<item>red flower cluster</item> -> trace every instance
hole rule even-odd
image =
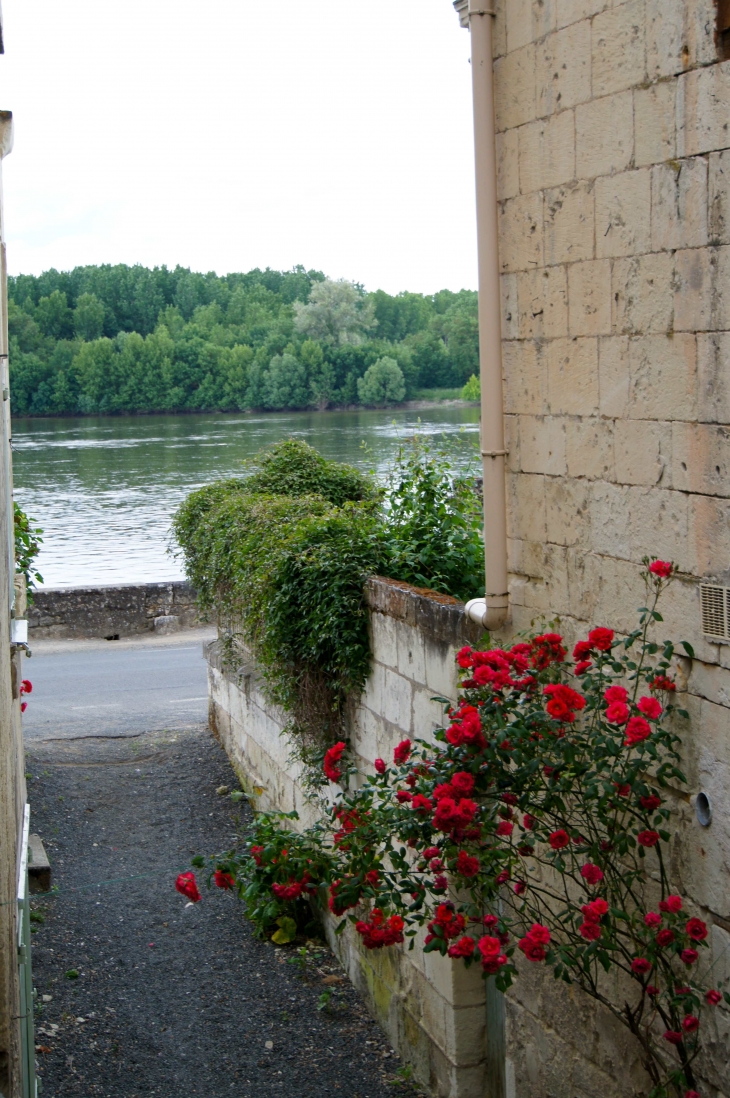
[[[306,872],[301,881],[297,881],[293,878],[286,884],[272,883],[272,890],[277,899],[288,902],[298,899],[307,889],[307,884],[309,877]]]
[[[452,833],[467,826],[474,820],[477,809],[476,803],[472,800],[465,798],[460,798],[458,802],[452,797],[445,796],[439,799],[433,819],[433,825],[435,829],[448,833]]]
[[[655,676],[650,685],[652,690],[658,692],[662,691],[671,692],[676,691],[676,685],[673,680],[662,674]]]
[[[194,903],[200,902],[201,898],[197,885],[195,875],[192,871],[181,873],[177,878],[175,886],[177,891]]]
[[[623,687],[616,685],[612,685],[605,690],[604,695],[604,700],[607,704],[606,714],[606,718],[610,723],[621,724],[625,724],[629,719],[631,713],[627,704],[628,694],[627,690]]]
[[[499,937],[485,936],[478,943],[478,948],[482,958],[482,968],[488,974],[494,974],[498,972],[500,968],[507,963],[507,958],[502,952],[502,943]]]
[[[226,890],[232,890],[235,886],[235,882],[233,877],[230,873],[217,869],[214,873],[214,882],[217,887]]]
[[[575,718],[575,712],[583,709],[586,704],[585,698],[569,686],[562,684],[552,684],[544,687],[544,695],[550,699],[546,705],[546,709],[550,716],[563,723],[572,723]]]
[[[535,637],[530,646],[530,661],[532,666],[538,670],[543,670],[553,663],[561,663],[565,658],[567,653],[562,643],[563,637],[556,633],[547,633]]]
[[[446,733],[446,739],[454,746],[467,745],[472,746],[479,750],[483,749],[486,743],[482,730],[481,721],[478,710],[474,706],[463,704],[452,716],[453,723]]]
[[[455,872],[464,877],[471,878],[478,874],[480,867],[480,863],[478,858],[470,855],[465,851],[459,850],[454,867]]]
[[[673,569],[671,562],[656,560],[649,565],[649,572],[661,579],[662,578],[668,578],[671,576]]]
[[[597,884],[602,880],[604,875],[601,869],[591,862],[584,864],[580,871],[581,875],[588,884],[593,885]]]
[[[601,936],[600,920],[608,911],[608,904],[603,898],[598,898],[581,907],[584,919],[579,929],[581,936],[588,941],[593,941],[598,940]]]
[[[345,743],[340,741],[328,750],[325,755],[323,769],[326,776],[332,783],[337,783],[342,776],[342,771],[336,764],[340,761],[346,747]]]
[[[536,922],[527,933],[518,943],[518,947],[523,953],[527,959],[534,962],[543,961],[546,956],[545,946],[550,942],[550,932],[548,928]]]
[[[392,915],[386,918],[380,909],[374,908],[369,922],[360,921],[356,922],[356,930],[362,936],[365,947],[369,949],[376,949],[404,942],[403,929],[405,924],[403,918],[398,915]]]
[[[455,913],[451,903],[445,903],[438,906],[434,919],[428,923],[428,933],[425,938],[426,945],[438,937],[447,941],[455,938],[462,934],[466,928],[466,921],[464,915]]]
[[[359,896],[356,896],[348,902],[344,898],[339,895],[339,890],[343,883],[341,880],[336,880],[330,886],[329,890],[330,894],[328,904],[330,911],[337,916],[343,915],[348,909],[356,906],[359,901]]]
[[[410,739],[405,739],[399,743],[394,750],[394,763],[397,765],[402,765],[407,761],[411,753],[411,743]]]
[[[454,958],[467,958],[472,956],[476,945],[473,938],[465,936],[453,945],[449,946],[447,952],[449,957]]]
[[[660,910],[666,913],[673,913],[675,914],[682,910],[683,904],[681,896],[674,894],[668,896],[666,900],[660,901],[659,906]]]

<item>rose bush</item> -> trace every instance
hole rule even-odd
[[[600,626],[574,647],[571,661],[559,633],[545,632],[503,649],[461,650],[456,657],[464,677],[459,698],[435,743],[403,741],[396,747],[392,764],[377,759],[374,774],[351,784],[344,745],[326,763],[334,799],[329,818],[301,834],[283,833],[269,816],[258,824],[268,839],[213,864],[236,881],[255,918],[323,892],[341,930],[351,921],[365,948],[380,948],[407,940],[411,949],[420,926],[428,927],[424,947],[480,969],[505,991],[518,974],[517,959],[549,966],[556,977],[579,986],[613,1013],[638,1038],[655,1097],[683,1095],[697,1086],[693,1066],[700,1047],[705,1013],[730,998],[710,982],[706,964],[708,927],[672,889],[667,866],[672,790],[686,783],[679,764],[676,710],[671,672],[674,644],[650,640],[650,627],[662,620],[656,604],[674,571],[668,562],[645,560],[648,598],[636,630],[622,639]],[[603,973],[621,973],[621,1002],[613,1000]]]

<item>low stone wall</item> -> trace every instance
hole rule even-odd
[[[29,635],[31,639],[96,638],[115,639],[153,632],[161,635],[201,624],[197,610],[195,593],[188,583],[183,581],[120,586],[97,586],[35,590],[33,603],[28,608]]]

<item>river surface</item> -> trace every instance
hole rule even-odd
[[[466,432],[477,440],[479,409],[472,405],[444,405],[417,411],[368,411],[243,415],[202,415],[13,420],[13,464],[16,501],[44,530],[44,544],[36,564],[47,587],[153,582],[180,579],[183,575],[182,561],[171,553],[170,520],[176,507],[192,489],[240,471],[242,462],[266,445],[292,435],[303,438],[328,458],[350,463],[385,476],[400,441],[418,429],[429,434]]]

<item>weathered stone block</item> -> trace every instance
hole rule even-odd
[[[614,329],[620,332],[635,333],[670,332],[674,326],[673,256],[669,253],[657,253],[625,259],[617,259],[612,266],[612,322]]]
[[[676,422],[672,426],[672,484],[675,488],[690,492],[716,496],[727,496],[730,483],[730,428],[711,424]]]
[[[391,615],[380,613],[371,613],[370,618],[370,629],[373,658],[378,662],[384,665],[393,667],[397,666],[397,648],[396,621]]]
[[[501,326],[502,340],[513,340],[519,338],[518,276],[516,273],[500,275],[501,303],[502,311]]]
[[[588,18],[610,7],[611,0],[557,0],[557,27],[563,27]]]
[[[542,417],[522,416],[520,420],[520,447],[522,467],[526,473],[540,473],[557,476],[566,474],[565,440],[565,427],[563,419],[550,416]]]
[[[506,201],[500,205],[499,216],[500,240],[500,268],[502,272],[526,270],[541,266],[543,262],[543,197],[541,191],[530,195],[517,197]]]
[[[704,336],[698,336],[698,417],[701,421],[713,423],[730,424],[730,332],[719,332]]]
[[[646,27],[647,65],[648,79],[652,81],[682,72],[687,67],[686,41],[685,24],[686,0],[646,0]]]
[[[575,179],[575,128],[573,111],[567,110],[548,118],[531,123],[519,128],[519,167],[520,189],[523,195],[546,188],[551,188]]]
[[[730,256],[730,247],[724,246],[716,249],[711,255],[711,272],[713,276],[711,282],[712,304],[712,328],[719,330],[730,330]]]
[[[676,81],[668,81],[634,91],[635,145],[635,165],[639,167],[667,161],[676,155]]]
[[[629,416],[636,419],[680,420],[694,418],[697,413],[697,378],[696,341],[693,335],[676,333],[672,338],[661,336],[648,336],[630,340],[630,397]]]
[[[730,147],[730,61],[695,70],[679,76],[677,102],[677,153],[679,157],[688,157]]]
[[[595,238],[594,189],[593,184],[579,183],[548,191],[545,195],[545,264],[550,265],[592,259],[595,254]]]
[[[614,479],[614,425],[610,420],[582,417],[578,419],[569,419],[566,423],[566,456],[568,476],[610,480]]]
[[[521,475],[508,477],[508,491],[510,503],[508,510],[508,521],[510,525],[510,536],[527,542],[544,543],[546,539],[546,512],[544,476]]]
[[[507,51],[512,52],[534,41],[535,39],[533,24],[533,5],[532,0],[510,0],[506,6],[506,17]]]
[[[577,480],[564,477],[547,477],[545,485],[548,541],[557,546],[590,548],[590,509],[589,500],[594,486],[585,480]]]
[[[601,416],[624,417],[628,412],[630,384],[629,369],[629,341],[626,336],[603,338],[599,340],[599,398]]]
[[[642,254],[650,250],[651,176],[648,168],[597,179],[595,186],[596,221],[596,254],[598,258]]]
[[[704,158],[699,157],[678,162],[656,165],[652,170],[652,196],[651,233],[652,249],[656,251],[704,246],[708,243],[708,165]]]
[[[589,21],[583,21],[551,35],[536,48],[537,78],[537,115],[543,117],[570,108],[591,98],[591,35]]]
[[[498,199],[502,200],[516,196],[520,192],[519,169],[519,129],[512,129],[496,135],[495,143],[497,163],[497,187]]]
[[[708,226],[710,241],[714,244],[730,244],[730,150],[716,153],[712,153],[709,158],[708,200],[709,206],[709,222]]]
[[[694,68],[699,65],[709,65],[717,62],[717,51],[715,39],[716,15],[716,0],[686,0],[686,15],[685,22],[686,44],[686,54],[687,62],[684,68]]]
[[[536,116],[536,87],[535,48],[534,44],[529,44],[496,60],[494,67],[495,94],[496,106],[496,126],[498,131],[510,129],[533,120]]]
[[[402,622],[396,622],[397,648],[397,658],[396,665],[399,674],[419,684],[425,684],[426,678],[426,671],[425,664],[426,656],[423,637],[420,631]]]
[[[594,17],[592,24],[592,89],[594,97],[606,96],[643,83],[646,73],[645,0],[631,0]]]
[[[578,179],[591,179],[598,176],[626,170],[631,165],[634,149],[633,96],[629,90],[615,95],[605,97],[576,107],[576,171]]]
[[[575,415],[588,416],[597,414],[599,398],[598,365],[598,347],[596,338],[554,339],[547,346],[548,374],[548,408],[552,415]]]
[[[563,266],[555,266],[518,274],[519,337],[523,339],[542,338],[550,339],[567,335],[568,329],[567,284],[567,273]]]
[[[670,476],[672,432],[670,424],[659,423],[642,420],[617,420],[615,424],[615,439],[616,481],[621,484],[634,485],[656,485],[669,482]]]
[[[599,482],[594,484],[588,501],[589,507],[589,519],[592,531],[592,552],[621,558],[631,560],[631,542],[629,525],[628,488],[610,484]]]
[[[694,495],[690,497],[690,527],[693,544],[694,557],[689,571],[700,577],[712,577],[727,570],[730,559],[730,510],[726,500],[700,495]]]
[[[569,331],[571,336],[591,336],[611,334],[611,268],[609,260],[597,260],[573,264],[568,268],[569,296]]]
[[[717,261],[717,256],[715,250],[704,248],[677,251],[674,257],[675,268],[674,289],[674,330],[679,331],[705,331],[713,328],[713,303]]]
[[[639,561],[645,556],[656,555],[662,559],[674,560],[683,572],[691,570],[693,559],[689,537],[689,517],[688,496],[682,492],[661,489],[654,486],[650,488],[634,487],[628,488],[628,511],[630,546],[630,560]]]
[[[510,413],[531,413],[538,414],[544,412],[547,406],[547,373],[543,349],[532,341],[508,342],[503,343],[503,365],[505,381],[505,412]]]

